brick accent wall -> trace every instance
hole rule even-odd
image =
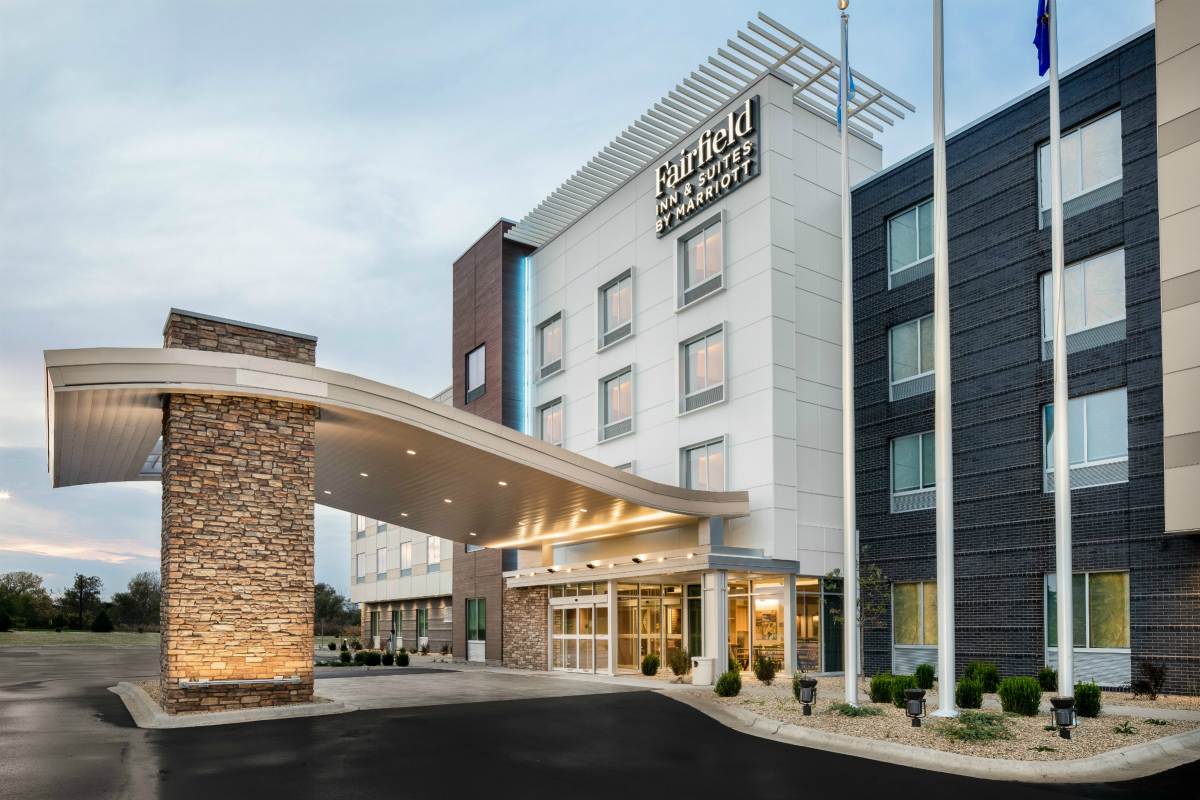
[[[503,593],[503,666],[516,669],[545,670],[548,665],[548,592],[545,586],[538,587],[504,588]]]
[[[261,330],[232,323],[183,314],[174,311],[169,315],[164,331],[164,347],[251,355],[298,363],[315,364],[316,340],[277,332]]]
[[[505,551],[492,549],[479,550],[468,553],[463,543],[455,542],[453,546],[454,571],[453,576],[453,650],[457,658],[467,659],[467,615],[466,602],[468,598],[481,598],[485,599],[486,627],[485,662],[499,665],[502,660],[504,638],[503,627],[503,581],[501,574],[505,567]]]

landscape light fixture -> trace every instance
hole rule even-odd
[[[1059,726],[1059,734],[1062,739],[1071,739],[1070,729],[1075,723],[1074,707],[1075,703],[1073,695],[1063,697],[1051,697],[1050,702],[1052,706],[1051,714],[1055,725]]]
[[[811,716],[811,705],[816,701],[816,692],[817,680],[813,678],[800,678],[798,682],[800,686],[800,695],[799,700],[803,707],[803,716]]]
[[[926,713],[926,702],[925,698],[926,690],[919,688],[911,688],[903,690],[906,698],[905,709],[907,716],[911,719],[913,727],[921,727],[921,719]]]

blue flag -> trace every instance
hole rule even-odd
[[[1049,8],[1049,0],[1038,0],[1037,25],[1034,42],[1038,52],[1039,75],[1045,75],[1049,68],[1050,60]]]
[[[848,23],[843,18],[843,25],[847,25],[845,43],[844,62],[846,66],[845,72],[849,82],[846,93],[847,106],[850,100],[855,96],[855,87],[852,72],[849,65],[848,50]],[[839,68],[838,97],[837,122],[839,134],[841,130],[842,114],[841,102],[843,70]]]

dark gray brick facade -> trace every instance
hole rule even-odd
[[[956,616],[958,673],[972,660],[995,660],[1003,674],[1034,674],[1044,661],[1042,577],[1054,570],[1054,496],[1043,492],[1041,408],[1052,400],[1053,364],[1040,358],[1039,275],[1050,268],[1050,230],[1038,228],[1036,149],[1049,138],[1048,90],[1043,89],[957,134],[948,144],[948,169],[955,481]],[[1064,129],[1118,107],[1122,110],[1123,197],[1065,220],[1067,264],[1120,246],[1126,249],[1127,339],[1070,356],[1070,396],[1127,386],[1129,409],[1129,483],[1075,490],[1072,494],[1075,570],[1129,570],[1133,665],[1147,658],[1167,664],[1169,691],[1200,692],[1200,537],[1164,534],[1162,392],[1157,211],[1154,35],[1151,31],[1063,78],[1061,119]],[[934,511],[890,514],[889,439],[933,429],[933,393],[894,402],[888,400],[888,328],[933,311],[933,278],[926,277],[892,290],[887,289],[887,219],[932,196],[932,155],[927,152],[859,186],[853,193],[858,509],[861,541],[891,581],[935,578]],[[891,625],[866,632],[867,674],[891,668]]]

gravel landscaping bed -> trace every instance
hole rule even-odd
[[[146,692],[156,705],[162,708],[161,683],[155,679],[145,681],[130,681],[129,683],[140,688]],[[232,710],[247,710],[245,709],[220,709],[213,708],[200,710],[181,712],[173,716],[185,716],[203,714],[219,713]],[[287,707],[303,707],[333,702],[329,699],[315,696],[312,703],[295,704]]]
[[[722,699],[713,693],[696,694],[711,702],[748,711],[773,720],[829,732],[888,741],[970,756],[1028,761],[1056,761],[1087,757],[1200,727],[1200,721],[1166,720],[1164,725],[1149,724],[1142,718],[1105,714],[1093,719],[1081,719],[1070,740],[1061,739],[1056,731],[1044,730],[1050,719],[1046,712],[1031,718],[1005,714],[1005,727],[1015,735],[1013,739],[972,742],[949,738],[938,733],[939,726],[957,726],[957,722],[925,718],[922,728],[913,728],[903,711],[890,704],[870,704],[863,695],[862,704],[883,710],[883,716],[847,717],[831,709],[830,705],[843,699],[841,678],[835,690],[833,678],[821,678],[817,703],[810,718],[802,716],[801,707],[791,696],[790,688],[779,692],[777,696],[767,697],[757,694]],[[1135,733],[1116,734],[1113,729],[1127,722]]]
[[[1135,696],[1131,693],[1102,691],[1101,696],[1102,705],[1125,706],[1132,706],[1144,708],[1157,708],[1196,711],[1200,711],[1200,696],[1159,695],[1157,699],[1152,701],[1147,695]]]

